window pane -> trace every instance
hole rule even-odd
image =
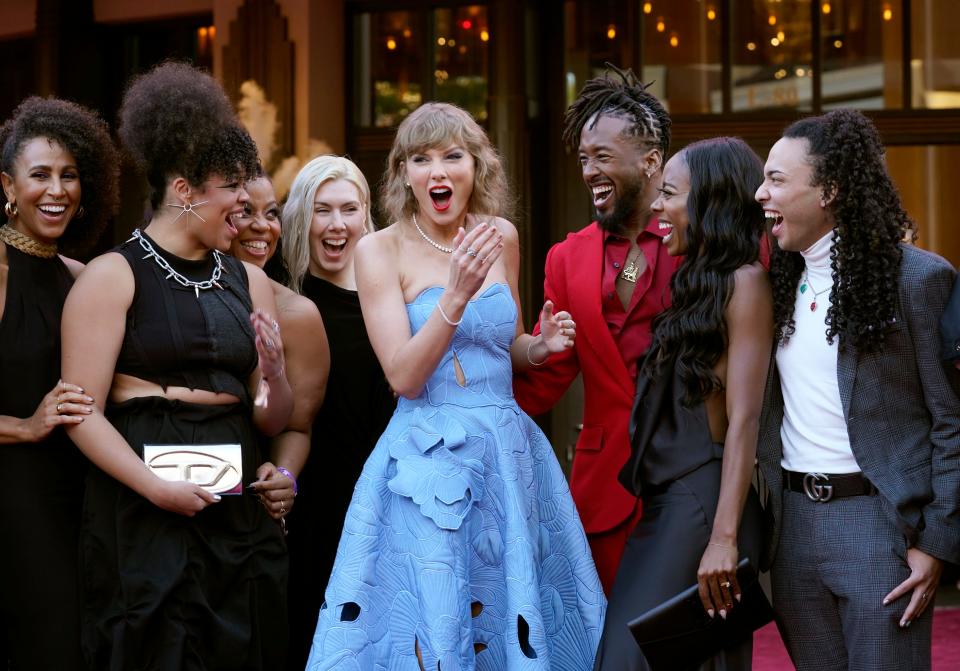
[[[435,27],[434,58],[435,99],[456,104],[465,109],[481,122],[487,120],[487,76],[489,69],[489,27],[486,8],[477,4],[449,9],[439,9],[434,12]]]
[[[731,0],[732,12],[732,107],[734,111],[746,111],[771,108],[811,109],[812,90],[811,47],[811,15],[810,0],[792,0],[788,2],[773,0]]]
[[[564,59],[566,106],[571,105],[585,82],[592,77],[602,76],[606,71],[606,62],[623,69],[632,68],[636,71],[634,47],[639,22],[635,20],[636,0],[567,0],[564,4]]]
[[[396,126],[410,112],[421,104],[423,97],[420,81],[420,75],[423,62],[423,44],[426,38],[425,31],[416,23],[414,12],[398,11],[359,14],[354,19],[355,55],[355,88],[354,123],[362,127],[383,127]]]
[[[960,108],[960,40],[956,29],[960,23],[960,4],[954,0],[914,0],[911,4],[912,50],[911,72],[912,86],[912,106],[919,108]]]
[[[902,67],[903,51],[900,3],[896,3],[896,10],[891,8],[891,3],[880,3],[873,0],[820,0],[821,50],[823,63],[822,94],[823,108],[852,107],[863,109],[893,109],[902,107]]]
[[[721,31],[720,2],[692,0],[641,2],[642,32],[643,38],[642,79],[655,82],[649,90],[660,98],[672,114],[696,114],[722,111],[721,46]]]

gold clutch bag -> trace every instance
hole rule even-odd
[[[145,463],[154,474],[167,481],[185,481],[193,483],[214,494],[231,495],[242,493],[242,452],[240,444],[197,445],[180,445],[144,445],[143,458]]]

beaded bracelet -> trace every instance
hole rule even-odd
[[[297,481],[292,472],[281,466],[277,467],[277,471],[285,476],[293,482],[293,488],[294,496],[296,496],[298,492],[298,488]]]
[[[530,354],[530,350],[534,342],[534,338],[531,338],[526,349],[526,356],[529,363],[533,366],[540,366],[544,365],[549,357],[549,353],[547,358],[542,361],[538,362],[533,361]]]
[[[444,321],[449,325],[455,327],[459,326],[463,320],[463,315],[458,321],[453,321],[448,317],[439,301],[437,303],[437,307]]]

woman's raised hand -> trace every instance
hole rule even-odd
[[[569,312],[565,311],[553,313],[554,304],[548,299],[544,304],[540,314],[540,333],[549,353],[558,353],[573,346],[576,335],[576,325]]]
[[[83,422],[84,418],[92,412],[94,399],[85,394],[81,387],[60,380],[51,391],[46,394],[32,416],[26,420],[29,433],[32,442],[38,442],[45,439],[57,425],[76,424]]]
[[[447,289],[456,294],[465,302],[471,299],[484,283],[487,273],[503,251],[503,237],[495,227],[484,221],[468,232],[461,227],[453,241],[455,249],[451,256],[450,273]]]

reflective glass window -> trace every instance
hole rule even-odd
[[[960,39],[957,34],[960,23],[960,3],[955,0],[912,0],[911,7],[912,58],[911,62],[912,106],[916,108],[960,108]]]
[[[478,5],[458,7],[454,9],[437,9],[434,13],[434,41],[433,45],[434,63],[433,75],[434,81],[434,99],[454,103],[470,112],[479,121],[485,121],[488,115],[487,102],[490,34],[486,8]]]
[[[354,20],[354,46],[355,64],[354,94],[356,103],[354,107],[354,124],[363,127],[395,127],[410,112],[421,104],[424,98],[421,72],[424,60],[426,32],[414,12],[406,11],[359,13]]]
[[[731,0],[732,16],[731,72],[732,76],[732,110],[737,112],[776,108],[788,108],[807,110],[812,109],[812,41],[810,0]]]

